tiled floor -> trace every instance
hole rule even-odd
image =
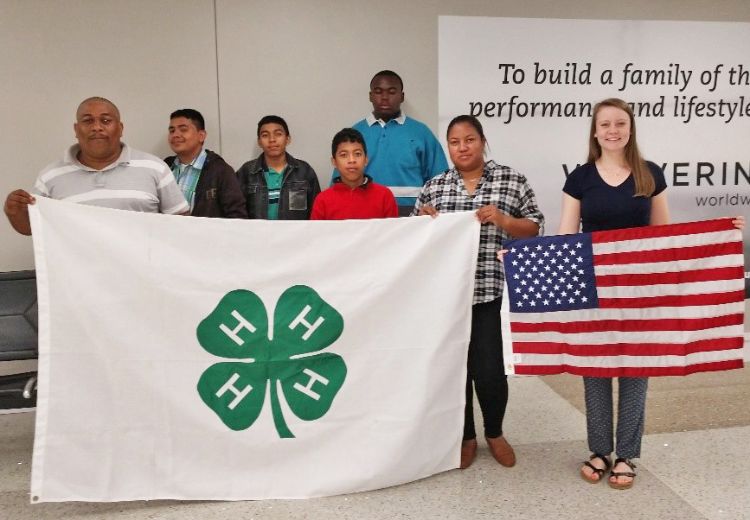
[[[482,445],[477,463],[465,471],[454,470],[417,482],[373,492],[311,500],[238,502],[187,502],[165,501],[98,504],[74,503],[30,505],[28,496],[34,413],[0,415],[0,519],[231,519],[441,519],[501,518],[506,519],[587,519],[592,518],[750,520],[750,396],[750,370],[738,371],[651,380],[643,451],[635,487],[628,491],[614,491],[604,484],[589,485],[578,477],[579,462],[587,455],[580,378],[569,376],[512,379],[505,433],[518,452],[518,465],[510,470],[497,465]]]

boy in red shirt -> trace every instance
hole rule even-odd
[[[364,174],[364,169],[367,163],[367,153],[363,135],[353,128],[344,128],[335,135],[332,142],[332,164],[340,173],[340,177],[334,179],[332,186],[319,194],[315,200],[311,214],[311,220],[329,220],[362,219],[398,217],[398,210],[394,196],[389,189],[372,181],[372,178]]]

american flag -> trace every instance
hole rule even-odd
[[[508,250],[504,258],[506,284],[503,299],[502,324],[506,373],[533,375],[568,373],[598,377],[686,375],[697,372],[743,368],[744,270],[742,235],[727,218],[707,221],[505,241],[503,247]]]

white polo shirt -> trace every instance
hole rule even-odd
[[[32,190],[32,194],[78,203],[134,211],[173,214],[186,212],[189,207],[170,170],[164,162],[155,156],[130,148],[123,143],[121,154],[116,161],[101,170],[97,170],[82,164],[76,158],[80,148],[78,144],[74,145],[67,150],[62,160],[49,165],[40,173]]]

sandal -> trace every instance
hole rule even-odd
[[[633,485],[636,474],[633,470],[637,467],[630,459],[622,458],[617,458],[614,463],[613,467],[620,463],[626,464],[632,471],[620,472],[611,471],[608,481],[610,488],[621,490],[630,489]],[[619,477],[629,477],[632,479],[628,482],[622,483],[613,482],[611,479],[613,476],[616,480]]]
[[[589,461],[583,462],[584,467],[590,468],[593,472],[591,476],[586,475],[583,470],[583,466],[581,469],[580,474],[583,479],[589,483],[594,484],[600,482],[604,473],[610,469],[611,463],[608,457],[606,456],[594,453],[590,456]],[[600,459],[604,463],[605,467],[603,468],[598,468],[591,463],[595,459]],[[596,474],[598,478],[591,478]]]

